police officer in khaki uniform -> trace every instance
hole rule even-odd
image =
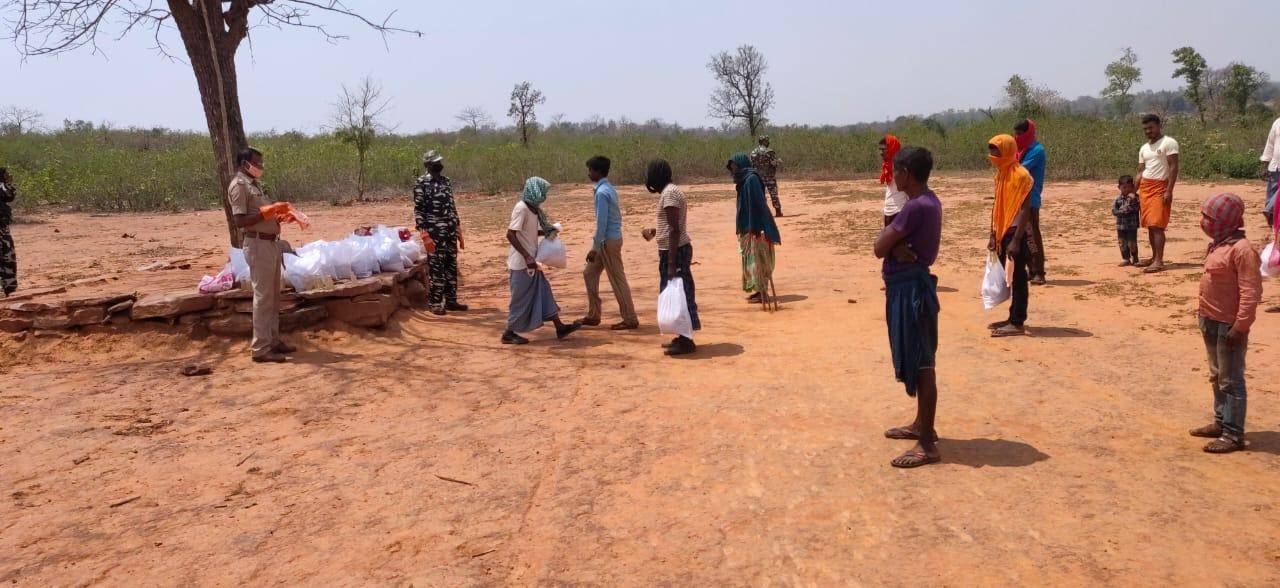
[[[290,214],[289,203],[274,203],[266,197],[257,180],[262,176],[264,166],[262,153],[252,148],[244,148],[236,156],[237,174],[228,188],[228,199],[235,223],[242,231],[244,252],[250,271],[253,296],[252,310],[253,334],[251,352],[253,361],[280,363],[286,361],[285,355],[297,350],[281,340],[279,328],[279,307],[283,256],[280,222]]]

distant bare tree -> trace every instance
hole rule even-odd
[[[744,45],[737,48],[736,53],[722,52],[712,57],[707,66],[720,86],[712,92],[709,104],[709,115],[727,122],[739,122],[745,125],[753,137],[767,122],[767,116],[774,104],[774,95],[770,84],[763,79],[769,65],[762,54],[752,45]]]
[[[214,151],[219,186],[228,186],[234,174],[233,154],[247,145],[239,100],[235,56],[242,41],[249,36],[251,12],[257,11],[260,26],[265,29],[291,27],[313,30],[332,43],[346,38],[311,20],[315,13],[331,13],[349,17],[381,33],[406,32],[421,36],[421,32],[394,27],[389,24],[394,9],[381,21],[370,20],[339,0],[116,0],[0,0],[0,20],[8,30],[6,35],[24,56],[53,55],[85,47],[99,53],[99,35],[115,40],[139,29],[150,29],[159,53],[174,60],[160,34],[172,24],[177,28],[195,77]],[[234,224],[228,202],[222,198],[231,245],[240,246],[240,235]]]
[[[454,118],[463,123],[464,127],[478,133],[481,129],[492,125],[492,120],[490,116],[482,107],[476,106],[470,106],[461,110]]]
[[[1004,89],[1004,102],[1018,117],[1025,118],[1047,114],[1060,106],[1063,101],[1060,95],[1055,91],[1045,86],[1033,84],[1030,80],[1015,74],[1009,80]]]
[[[341,95],[334,106],[332,129],[335,137],[341,142],[352,146],[356,149],[358,158],[357,199],[363,201],[365,188],[365,175],[367,156],[377,135],[388,129],[379,121],[390,105],[389,100],[383,98],[381,86],[367,76],[352,90],[343,84]]]
[[[33,109],[15,106],[9,106],[0,111],[0,132],[9,135],[20,135],[38,130],[43,116],[40,112]]]
[[[520,133],[522,144],[527,148],[529,141],[529,134],[530,126],[536,123],[536,106],[545,102],[545,98],[541,91],[532,88],[530,83],[526,81],[515,85],[510,96],[510,104],[508,115],[515,123]]]

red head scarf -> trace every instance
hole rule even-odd
[[[1204,232],[1213,239],[1210,250],[1220,245],[1243,227],[1244,206],[1242,200],[1236,195],[1229,193],[1223,193],[1212,197],[1204,202],[1201,208],[1202,214],[1201,227]]]
[[[901,144],[898,138],[891,134],[886,134],[884,138],[885,150],[880,178],[880,183],[885,184],[890,184],[893,180],[893,157],[901,150]]]
[[[1020,162],[1026,152],[1036,140],[1036,127],[1034,121],[1027,119],[1028,127],[1026,132],[1016,135],[1015,138],[1017,149],[1017,156]]]

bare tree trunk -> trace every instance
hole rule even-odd
[[[237,248],[241,246],[241,235],[235,224],[225,192],[235,175],[234,154],[248,145],[240,109],[235,62],[235,53],[239,42],[231,38],[224,27],[220,3],[205,4],[206,0],[200,0],[193,7],[184,0],[168,0],[194,72],[215,156],[217,180],[217,193],[225,215],[230,245]],[[209,11],[207,20],[203,11],[206,7]],[[212,20],[214,27],[206,26]]]
[[[364,201],[365,187],[366,152],[360,151],[358,155],[359,157],[358,182],[358,201]]]
[[[526,147],[528,146],[528,124],[526,120],[522,117],[520,124],[520,128],[522,141],[522,145]]]

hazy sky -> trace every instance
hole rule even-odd
[[[771,118],[777,123],[842,124],[993,104],[1008,76],[1018,72],[1069,97],[1096,93],[1105,85],[1102,70],[1127,45],[1135,48],[1145,75],[1139,89],[1172,89],[1170,51],[1185,44],[1196,47],[1215,68],[1237,59],[1280,77],[1280,18],[1276,0],[1165,0],[1157,3],[1114,0],[1034,1],[851,1],[785,0],[724,2],[703,0],[629,2],[552,0],[522,1],[347,0],[347,4],[375,17],[397,9],[395,24],[424,31],[425,36],[395,35],[387,40],[349,20],[328,16],[320,20],[352,38],[332,45],[312,31],[257,29],[238,54],[240,96],[248,130],[316,130],[326,123],[338,87],[369,74],[382,83],[393,104],[387,119],[402,132],[457,127],[453,116],[464,106],[479,105],[505,125],[507,97],[514,82],[529,80],[548,97],[539,119],[563,113],[568,120],[625,116],[636,121],[658,118],[688,125],[715,124],[705,113],[713,82],[705,66],[711,54],[751,42],[768,57],[777,106]],[[64,118],[204,130],[204,120],[189,65],[159,59],[146,32],[116,42],[104,37],[100,56],[84,50],[56,57],[20,58],[14,47],[0,45],[1,106],[14,104],[42,110],[47,125],[58,126]],[[174,51],[183,52],[175,30],[163,35]]]

